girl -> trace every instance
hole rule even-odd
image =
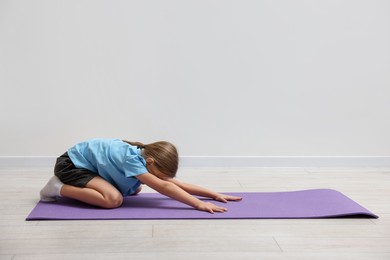
[[[141,183],[145,184],[160,193],[190,206],[198,210],[210,212],[225,212],[227,209],[208,202],[202,201],[191,195],[207,197],[223,202],[241,200],[241,198],[217,193],[201,187],[181,182],[175,178],[178,167],[178,154],[176,148],[170,143],[162,141],[145,145],[138,142],[123,141],[118,139],[93,139],[75,145],[57,159],[54,171],[54,175],[40,192],[41,201],[55,201],[57,196],[72,198],[86,203],[104,208],[113,208],[120,207],[123,201],[123,196],[136,195],[141,189]]]

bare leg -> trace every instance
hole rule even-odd
[[[85,188],[82,188],[64,184],[61,190],[61,196],[70,198],[78,200],[86,203],[92,205],[98,206],[104,208],[115,208],[120,207],[123,201],[123,198],[119,191],[112,185],[100,177],[96,177],[89,181]]]

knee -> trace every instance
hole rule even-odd
[[[123,202],[123,197],[119,194],[118,194],[111,196],[107,197],[105,203],[104,207],[110,209],[117,208],[121,206]]]

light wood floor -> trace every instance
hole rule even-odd
[[[154,260],[159,259],[225,259],[340,259],[390,259],[390,169],[352,168],[200,168],[183,168],[178,175],[181,180],[200,185],[220,191],[285,191],[318,188],[330,188],[338,190],[380,216],[378,220],[363,218],[338,219],[250,220],[165,220],[77,221],[37,221],[25,222],[25,218],[38,201],[38,194],[40,189],[52,175],[52,169],[8,169],[0,168],[0,221],[0,259],[40,259],[135,259],[139,260],[148,259]],[[145,188],[146,193],[152,191]]]

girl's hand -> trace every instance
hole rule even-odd
[[[209,202],[203,202],[196,206],[197,211],[198,210],[205,211],[213,214],[214,212],[218,212],[222,213],[227,211],[227,209],[222,207],[220,207]]]
[[[238,201],[242,199],[241,197],[232,196],[223,194],[218,194],[214,199],[214,200],[219,201],[225,203],[227,203],[227,201]]]

